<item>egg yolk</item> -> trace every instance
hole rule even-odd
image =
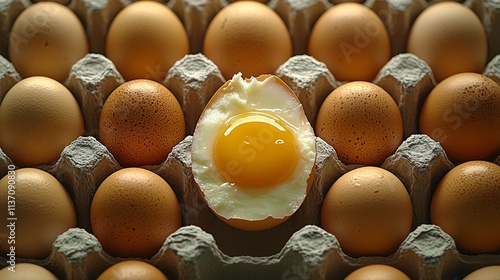
[[[233,117],[225,123],[215,142],[214,149],[214,162],[220,174],[229,182],[239,186],[259,188],[272,186],[286,181],[294,171],[298,161],[299,156],[294,136],[288,125],[283,121],[268,114],[254,113],[247,113]]]

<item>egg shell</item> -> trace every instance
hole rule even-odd
[[[286,26],[277,13],[262,3],[250,1],[240,1],[229,4],[217,13],[208,26],[203,44],[203,53],[219,67],[223,76],[228,79],[239,72],[245,77],[258,76],[262,74],[271,74],[293,54],[291,39]]]
[[[500,254],[500,238],[497,231],[500,226],[500,189],[498,183],[500,179],[500,166],[490,162],[482,161],[469,161],[455,167],[445,175],[438,185],[433,195],[430,208],[431,222],[439,226],[454,238],[458,249],[465,254]]]
[[[185,137],[185,123],[183,111],[174,95],[164,86],[154,81],[143,79],[137,79],[123,84],[116,88],[105,101],[100,115],[99,126],[100,139],[116,158],[123,167],[131,166],[152,165],[163,162],[174,146]]]
[[[50,2],[42,2],[31,5],[27,8],[18,16],[13,24],[9,40],[9,57],[22,77],[41,76],[50,77],[62,83],[67,77],[70,69],[72,65],[89,51],[87,38],[82,24],[76,15],[67,7],[58,3]]]
[[[19,280],[57,280],[58,278],[48,270],[41,266],[35,264],[29,263],[18,263],[13,270],[9,270],[10,266],[4,268],[0,270],[0,276],[2,279]]]
[[[128,280],[139,279],[162,280],[168,280],[164,274],[158,269],[154,266],[145,262],[136,260],[124,260],[112,266],[102,273],[96,280]]]
[[[287,226],[258,237],[241,235],[220,225],[193,190],[189,176],[189,136],[177,146],[163,165],[148,167],[163,176],[169,175],[176,183],[172,185],[184,199],[181,207],[191,225],[197,223],[205,229],[212,227],[208,232],[196,226],[184,226],[171,236],[157,255],[148,261],[166,273],[180,279],[253,279],[257,278],[278,279],[342,279],[356,268],[367,264],[384,263],[393,265],[405,272],[413,279],[458,279],[478,268],[498,263],[498,255],[462,255],[456,250],[452,239],[437,227],[428,224],[427,202],[430,190],[451,166],[439,144],[422,135],[412,135],[383,166],[395,173],[410,187],[412,200],[417,202],[414,219],[417,226],[394,256],[381,258],[375,257],[349,258],[341,253],[336,238],[315,226],[305,226],[304,221],[312,222],[318,200],[324,195],[317,188],[332,182],[334,178],[354,167],[341,164],[330,146],[319,140],[319,171],[312,188],[312,195],[300,210],[301,215],[293,216]],[[106,149],[92,137],[83,137],[66,147],[57,164],[40,166],[67,181],[80,206],[79,224],[86,224],[86,208],[95,188],[111,172],[120,168]],[[30,261],[40,263],[64,279],[96,278],[100,272],[119,260],[106,254],[94,236],[81,228],[75,228],[59,236],[54,244],[53,255],[46,260]],[[418,107],[419,100],[428,93],[430,75],[422,62],[404,54],[388,63],[377,79],[377,83],[397,98],[405,122],[412,122],[413,110]],[[308,68],[315,63],[309,58],[297,56],[294,63],[281,71],[283,79],[310,104],[314,105],[320,94],[331,92],[332,83],[331,74],[317,74],[317,68]],[[427,5],[426,1],[385,1],[369,1],[365,4],[381,15],[387,25],[393,44],[400,45],[414,16]],[[84,21],[92,45],[100,46],[110,18],[129,1],[96,2],[92,0],[74,0],[70,5]],[[268,3],[292,22],[302,22],[289,27],[297,45],[304,42],[308,27],[329,4],[325,1],[299,1],[279,0]],[[184,15],[186,28],[193,30],[192,36],[198,38],[211,15],[223,5],[218,1],[195,1],[171,0],[168,5],[177,5]],[[499,15],[492,1],[470,1],[469,5],[483,20],[490,38],[490,64],[484,73],[492,77],[499,77],[495,69],[500,57],[493,59],[498,54],[499,38],[494,18]],[[90,78],[97,70],[88,65],[74,80],[74,85],[81,87],[81,99],[91,102],[101,99],[119,75]],[[0,14],[3,23],[8,24],[19,9],[27,5],[25,1],[12,0]],[[10,159],[0,152],[0,173],[6,172]],[[16,76],[0,67],[0,84]],[[204,91],[214,85],[210,83],[199,89],[200,95],[211,95],[210,90]],[[189,75],[180,75],[179,81],[190,86]],[[84,115],[91,116],[100,105],[94,104]],[[0,266],[7,266],[6,259],[0,256]],[[191,106],[200,110],[206,103]],[[257,257],[264,249],[267,256]],[[408,126],[410,135],[417,131]],[[185,64],[182,71],[191,72]],[[0,31],[0,36],[7,38],[6,33]],[[214,70],[207,79],[214,77]],[[3,25],[1,30],[10,30]],[[500,163],[499,156],[494,161]]]
[[[358,168],[347,173],[337,179],[329,190],[324,199],[321,211],[321,224],[322,228],[335,235],[339,241],[345,254],[355,257],[377,255],[387,256],[393,254],[411,231],[413,219],[412,206],[409,195],[405,187],[396,176],[382,168],[366,166]]]
[[[461,73],[452,76],[437,84],[429,94],[424,103],[420,112],[420,132],[428,135],[442,145],[451,161],[458,164],[469,160],[493,160],[500,152],[500,85],[483,75],[475,73]]]
[[[360,268],[355,271],[347,276],[344,280],[369,280],[367,279],[374,280],[409,280],[411,279],[399,270],[390,266],[384,265],[380,265],[374,264],[376,265],[371,265]]]
[[[166,181],[158,175],[150,171],[140,168],[124,168],[108,176],[99,186],[93,198],[90,210],[90,216],[92,232],[102,244],[104,250],[111,255],[118,257],[134,257],[149,258],[157,252],[167,237],[181,226],[181,217],[180,208],[175,194]]]
[[[322,14],[313,27],[309,38],[307,52],[306,53],[327,64],[328,68],[337,79],[343,81],[369,81],[373,79],[379,71],[381,67],[387,63],[391,56],[390,39],[387,31],[382,21],[375,12],[363,5],[358,3],[341,3],[334,6]]]
[[[347,164],[381,165],[386,158],[393,153],[402,142],[403,134],[403,124],[401,114],[396,104],[390,95],[380,87],[372,83],[358,81],[344,84],[331,92],[322,103],[317,115],[315,129],[316,135],[320,137],[335,148],[340,159]]]
[[[493,280],[498,276],[496,275],[500,275],[500,265],[495,265],[497,266],[489,266],[481,268],[467,275],[464,279],[465,280],[472,280],[476,279],[489,280]]]
[[[477,15],[463,4],[449,1],[434,4],[426,9],[417,17],[408,34],[407,52],[413,53],[428,63],[433,70],[434,75],[437,81],[441,81],[457,73],[470,72],[481,73],[487,61],[488,51],[488,46],[486,34],[482,23]]]
[[[153,1],[138,1],[127,6],[118,13],[111,23],[107,33],[105,55],[113,61],[117,68],[126,80],[141,79],[151,79],[159,82],[164,79],[169,68],[178,60],[189,52],[189,38],[181,22],[174,12],[164,5]]]
[[[60,83],[50,78],[38,76],[34,76],[22,80],[14,85],[4,97],[0,106],[0,126],[2,130],[0,134],[0,146],[18,166],[32,166],[42,164],[51,164],[59,158],[64,147],[68,145],[79,136],[84,134],[84,124],[81,111],[72,93]]]
[[[50,255],[53,243],[58,235],[77,225],[77,219],[75,207],[71,198],[65,188],[57,179],[47,172],[34,168],[25,168],[16,170],[12,165],[9,173],[0,180],[1,191],[0,195],[2,199],[0,205],[4,210],[0,216],[9,223],[1,229],[2,242],[0,247],[3,255],[14,253],[15,257],[23,258],[44,259]],[[7,218],[14,218],[13,221]]]

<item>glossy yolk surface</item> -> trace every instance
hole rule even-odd
[[[219,172],[228,182],[244,187],[252,187],[257,188],[273,186],[287,180],[295,170],[299,157],[294,136],[288,125],[279,119],[268,114],[258,113],[246,113],[235,116],[227,121],[217,137],[214,147],[214,162]]]

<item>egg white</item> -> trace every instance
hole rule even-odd
[[[306,197],[308,179],[315,163],[316,151],[314,132],[303,111],[302,106],[298,100],[290,97],[287,93],[270,78],[260,81],[254,78],[249,81],[245,81],[240,73],[234,75],[225,93],[221,95],[207,107],[198,122],[193,136],[192,149],[192,170],[195,180],[204,194],[208,206],[219,215],[227,219],[235,218],[249,220],[264,220],[270,216],[276,219],[281,219],[294,213],[300,206]],[[254,111],[274,114],[282,119],[291,126],[291,131],[295,139],[299,157],[297,165],[291,177],[279,184],[268,188],[254,188],[243,187],[227,182],[219,172],[213,160],[214,144],[225,122],[233,116]]]

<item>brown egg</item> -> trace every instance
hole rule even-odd
[[[474,73],[462,73],[451,76],[440,83],[430,92],[424,103],[420,113],[420,132],[428,135],[442,146],[450,160],[457,163],[473,160],[492,160],[500,154],[500,86],[488,77]]]
[[[359,81],[345,84],[334,90],[324,101],[318,112],[315,128],[317,137],[318,136],[334,147],[340,160],[347,164],[381,165],[388,156],[392,155],[402,142],[403,134],[403,124],[400,112],[395,102],[387,92],[375,84]]]
[[[90,212],[91,225],[93,233],[101,244],[105,252],[116,257],[132,257],[149,258],[156,254],[168,236],[181,227],[181,214],[179,204],[174,192],[166,181],[158,175],[145,169],[137,168],[126,168],[115,172],[106,178],[98,188],[92,201]]]
[[[313,27],[309,39],[307,53],[320,61],[324,62],[337,80],[344,81],[351,81],[360,80],[369,81],[373,80],[379,71],[387,62],[391,57],[391,49],[389,35],[383,23],[377,14],[364,5],[357,3],[341,3],[334,6],[321,15]]]
[[[8,226],[0,227],[0,247],[3,257],[14,252],[16,258],[30,258],[43,259],[48,257],[51,252],[53,243],[58,236],[69,229],[76,227],[77,223],[76,211],[73,202],[65,188],[56,178],[44,171],[32,168],[25,168],[16,170],[11,166],[7,175],[0,180],[0,208],[5,210],[0,212],[0,217]]]
[[[41,266],[31,263],[16,263],[14,268],[7,266],[0,270],[0,279],[19,280],[58,280],[58,278],[48,270]]]
[[[407,51],[416,55],[429,64],[437,81],[441,81],[450,76],[458,73],[467,72],[471,72],[482,73],[486,64],[488,51],[486,33],[480,20],[474,12],[463,4],[454,2],[447,1],[434,4],[425,9],[417,18],[413,24],[408,35]]]
[[[62,82],[68,77],[72,65],[87,54],[89,50],[86,34],[82,24],[78,18],[70,9],[63,5],[51,2],[40,2],[30,6],[19,15],[12,27],[9,39],[9,54],[10,60],[22,77],[39,76],[46,76]]]
[[[113,265],[104,271],[96,280],[135,280],[139,279],[156,280],[169,280],[159,269],[152,265],[143,261],[137,260],[125,260],[117,263]]]
[[[498,280],[498,276],[500,275],[500,265],[494,265],[492,266],[487,266],[474,271],[466,276],[463,280]]]
[[[208,26],[203,44],[203,53],[218,66],[223,76],[228,79],[239,72],[245,77],[258,76],[262,74],[271,74],[292,55],[292,42],[286,25],[276,12],[264,4],[253,1],[239,1],[228,5],[218,12]]]
[[[10,89],[0,105],[0,147],[17,166],[30,166],[53,163],[59,158],[63,148],[84,133],[84,124],[83,117],[78,104],[71,92],[60,83],[50,78],[36,76],[21,80]]]
[[[141,79],[127,82],[115,89],[104,103],[100,117],[99,129],[100,139],[122,166],[135,166],[160,164],[164,161],[174,146],[180,142],[186,135],[184,115],[179,103],[173,94],[164,86],[154,81]]]
[[[336,236],[343,252],[352,257],[369,256],[386,256],[394,254],[411,230],[413,215],[410,197],[404,185],[395,175],[379,167],[360,167],[349,172],[340,177],[332,186],[325,196],[321,212],[321,227]]]
[[[411,280],[406,274],[399,270],[393,267],[387,265],[379,264],[374,264],[372,265],[368,265],[358,269],[353,272],[347,276],[344,280]]]
[[[119,12],[112,22],[109,28],[106,40],[105,54],[116,65],[117,69],[126,80],[139,79],[149,79],[161,82],[165,77],[168,71],[173,65],[178,60],[189,53],[189,39],[186,31],[182,23],[175,13],[164,4],[153,1],[138,1],[127,6]]]
[[[500,228],[500,190],[499,186],[500,178],[500,166],[490,162],[482,161],[469,161],[455,167],[442,178],[433,195],[430,210],[431,222],[439,226],[454,239],[458,250],[465,254],[500,254],[500,236],[497,232]]]

